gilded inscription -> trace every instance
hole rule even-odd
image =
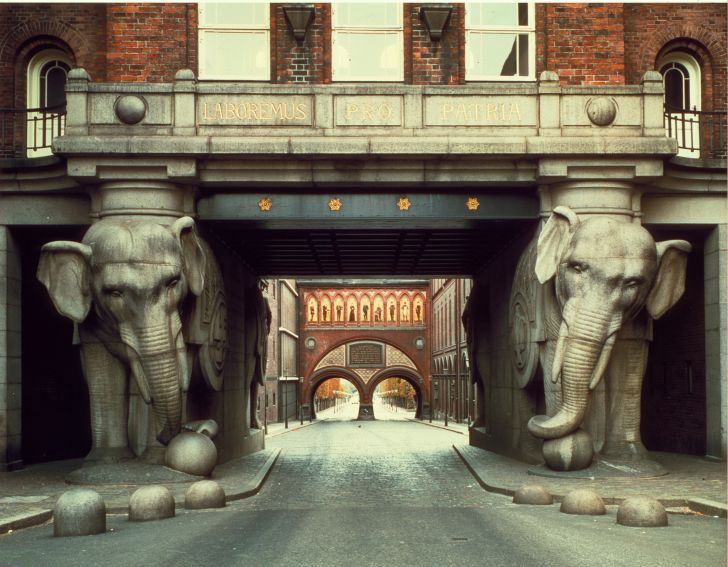
[[[441,119],[445,122],[453,120],[464,123],[479,123],[483,121],[496,122],[510,122],[522,120],[521,112],[518,103],[474,103],[466,103],[456,104],[446,103],[441,106]]]
[[[363,122],[367,122],[377,123],[388,120],[392,116],[393,110],[389,104],[385,103],[380,104],[358,103],[348,102],[345,107],[345,120],[350,121],[357,119]]]
[[[304,103],[282,102],[245,102],[239,103],[227,102],[212,103],[204,102],[202,106],[202,119],[207,120],[222,120],[226,121],[243,120],[266,121],[306,121],[309,117],[309,107]]]

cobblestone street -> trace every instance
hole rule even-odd
[[[560,513],[558,505],[533,507],[512,505],[510,498],[482,490],[451,446],[465,442],[463,434],[404,419],[404,413],[388,414],[386,408],[376,407],[378,421],[351,421],[356,405],[322,413],[327,419],[271,437],[266,446],[282,452],[260,494],[229,504],[225,509],[202,511],[178,509],[176,518],[145,524],[129,523],[125,515],[109,516],[106,534],[89,538],[53,538],[50,524],[0,537],[0,565],[57,567],[85,565],[134,566],[254,565],[259,566],[485,566],[669,566],[680,565],[723,566],[726,562],[725,520],[699,515],[670,515],[670,527],[649,529],[621,527],[615,523],[616,507],[609,506],[605,517],[573,516]]]

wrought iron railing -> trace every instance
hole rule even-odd
[[[63,134],[66,118],[66,104],[53,107],[28,109],[0,109],[0,158],[14,158],[37,157],[43,155],[50,155],[51,144],[54,138]]]
[[[678,142],[678,155],[706,159],[726,159],[726,128],[727,124],[726,111],[716,111],[678,110],[665,106],[665,125],[668,136],[675,138]]]

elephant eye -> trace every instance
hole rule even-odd
[[[626,286],[624,287],[632,288],[640,286],[644,281],[643,279],[639,278],[631,278],[626,280],[624,284]]]
[[[123,292],[121,290],[113,288],[106,288],[105,290],[104,288],[104,293],[109,296],[116,298],[119,298],[123,296]]]
[[[180,276],[176,276],[172,278],[167,282],[167,288],[172,288],[176,287],[180,280]]]
[[[577,273],[581,273],[587,270],[589,268],[586,264],[578,262],[571,262],[568,266],[570,269]]]

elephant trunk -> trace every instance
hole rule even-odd
[[[537,437],[544,439],[553,439],[562,437],[576,430],[583,421],[589,403],[589,392],[594,389],[604,374],[614,342],[622,320],[621,314],[607,313],[568,303],[564,310],[564,323],[561,330],[554,359],[555,363],[553,371],[554,381],[561,377],[562,401],[561,405],[553,416],[535,416],[528,423],[529,431]]]
[[[132,374],[145,401],[152,404],[158,428],[157,439],[165,445],[181,431],[182,413],[182,389],[187,371],[184,343],[179,332],[174,333],[176,325],[166,322],[160,325],[146,326],[144,328],[122,329],[122,339],[134,352],[130,358]]]

